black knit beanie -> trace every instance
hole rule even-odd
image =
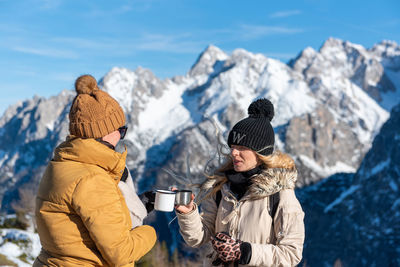
[[[274,116],[274,109],[273,105],[269,100],[262,98],[251,103],[248,109],[248,117],[235,124],[229,134],[228,141],[228,146],[238,145],[247,147],[263,155],[267,155],[272,154],[274,147],[274,130],[270,123]]]

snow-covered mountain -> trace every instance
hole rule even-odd
[[[299,186],[307,185],[338,172],[355,172],[364,155],[370,147],[373,138],[388,117],[388,113],[395,102],[400,102],[400,46],[393,42],[385,41],[369,49],[337,39],[328,39],[318,52],[308,47],[288,64],[240,49],[234,50],[230,56],[215,46],[209,46],[201,54],[187,75],[160,80],[149,70],[139,68],[134,71],[122,68],[114,68],[101,79],[100,85],[120,102],[127,115],[129,128],[125,143],[129,150],[127,163],[141,191],[154,186],[160,187],[175,183],[170,176],[161,170],[166,167],[182,175],[186,174],[187,157],[193,177],[200,177],[205,164],[215,150],[217,139],[212,121],[219,127],[225,137],[229,128],[246,115],[249,103],[256,98],[266,97],[274,103],[276,114],[272,122],[276,132],[277,148],[291,154],[296,160],[301,174]],[[68,111],[74,95],[73,91],[65,91],[48,99],[38,97],[18,103],[10,107],[0,119],[0,195],[2,210],[9,209],[12,201],[17,198],[19,188],[35,188],[46,163],[51,157],[53,148],[64,139],[68,132]]]
[[[213,45],[206,48],[186,75],[160,80],[149,70],[139,68],[134,71],[122,68],[114,68],[99,81],[100,86],[118,100],[125,110],[129,128],[124,143],[129,150],[127,163],[140,191],[178,184],[164,169],[169,169],[179,175],[201,181],[205,165],[215,153],[218,141],[225,138],[229,129],[238,121],[247,116],[247,107],[255,98],[266,97],[274,103],[276,115],[272,122],[276,133],[276,147],[294,156],[300,173],[299,186],[305,188],[298,192],[306,211],[306,226],[309,230],[305,250],[306,265],[315,266],[318,261],[330,264],[338,258],[347,263],[355,263],[350,256],[379,253],[371,251],[378,245],[392,246],[387,255],[398,255],[398,216],[395,209],[398,205],[399,170],[398,142],[398,107],[394,108],[390,119],[377,137],[383,123],[388,119],[390,110],[400,101],[400,46],[390,41],[384,41],[369,49],[349,42],[331,38],[326,41],[318,51],[308,47],[287,64],[238,48],[229,55]],[[75,92],[66,90],[51,98],[38,97],[20,102],[8,108],[0,120],[0,210],[9,211],[18,201],[20,192],[25,194],[22,201],[29,202],[27,191],[34,195],[44,168],[55,146],[64,140],[68,132],[68,112]],[[176,222],[167,226],[173,215],[165,213],[153,213],[152,219],[162,240],[168,240],[172,249],[179,245]],[[336,247],[348,243],[361,250],[344,251],[347,246]],[[383,194],[389,194],[381,210],[379,204]],[[323,254],[318,254],[320,244],[328,244]],[[216,136],[216,124],[222,135]],[[370,149],[375,137],[374,145],[365,159],[365,155]],[[362,242],[370,242],[363,249]],[[382,231],[370,231],[378,228]],[[332,244],[324,239],[332,240]]]
[[[306,242],[304,252],[304,260],[308,266],[332,266],[335,261],[340,260],[343,266],[400,266],[400,214],[399,210],[400,202],[400,104],[393,108],[390,118],[383,126],[379,134],[375,138],[371,149],[367,154],[356,174],[337,174],[314,185],[302,189],[297,192],[306,214],[305,220],[306,226]]]

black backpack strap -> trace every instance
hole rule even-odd
[[[121,178],[121,181],[125,182],[128,177],[128,170],[126,166],[125,168]]]
[[[269,196],[269,200],[270,204],[269,210],[270,216],[272,217],[273,221],[277,210],[278,204],[279,206],[280,197],[279,192],[277,192]]]
[[[216,193],[216,201],[215,199],[216,203],[217,208],[218,208],[222,198],[222,194],[221,190],[218,190]]]

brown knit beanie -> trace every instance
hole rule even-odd
[[[72,104],[69,115],[70,122],[69,127],[70,134],[80,137],[89,138],[101,138],[125,125],[125,116],[123,110],[116,100],[107,93],[98,88],[97,82],[93,76],[89,75],[83,75],[78,78],[75,83],[75,88],[77,95]]]

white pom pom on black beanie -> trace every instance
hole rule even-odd
[[[268,99],[263,98],[252,102],[248,108],[248,117],[236,123],[230,132],[228,138],[228,144],[230,147],[233,145],[245,146],[263,155],[269,155],[273,153],[275,140],[273,128],[270,123],[274,116],[274,106]]]

